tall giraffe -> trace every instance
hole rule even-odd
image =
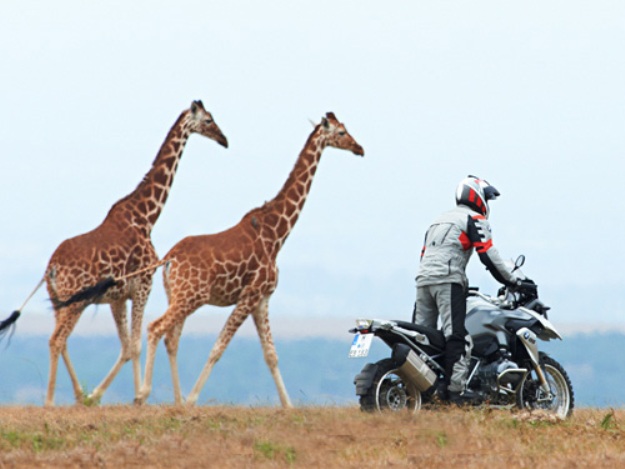
[[[140,367],[141,327],[144,308],[151,290],[154,269],[145,269],[159,260],[150,238],[152,229],[165,205],[185,144],[192,133],[199,133],[227,148],[227,140],[201,101],[194,101],[188,110],[183,111],[170,130],[149,171],[133,192],[115,203],[102,223],[92,231],[63,241],[52,255],[43,278],[35,291],[45,282],[55,310],[55,328],[49,341],[50,353],[50,369],[45,406],[53,406],[58,359],[61,354],[69,373],[77,402],[83,401],[82,390],[67,350],[67,340],[84,309],[91,303],[109,303],[121,342],[121,353],[109,373],[87,398],[97,402],[111,383],[124,363],[132,359],[135,393],[139,392],[141,385]],[[144,269],[141,273],[126,280],[118,281],[99,297],[77,301],[61,301],[69,297],[76,298],[91,285],[104,278],[118,277]],[[0,324],[0,330],[5,329],[18,318],[21,308]],[[127,320],[126,300],[132,300],[130,338]]]
[[[251,314],[258,332],[266,361],[276,384],[282,405],[292,407],[278,367],[278,360],[270,329],[268,314],[268,302],[277,285],[278,271],[276,264],[276,257],[297,220],[306,200],[323,150],[328,146],[352,151],[356,155],[364,156],[363,148],[356,142],[332,113],[327,113],[311,134],[285,184],[274,199],[247,213],[237,225],[219,234],[187,237],[174,246],[163,259],[165,266],[163,274],[169,305],[165,313],[148,326],[147,356],[143,386],[135,402],[141,404],[150,395],[156,347],[163,334],[170,363],[176,405],[182,403],[177,364],[177,353],[180,337],[185,319],[202,305],[209,304],[219,306],[237,305],[223,328],[195,385],[187,399],[187,403],[194,404],[215,363],[219,360],[231,339],[244,320]]]

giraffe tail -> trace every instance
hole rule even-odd
[[[62,301],[55,298],[51,300],[55,309],[63,308],[78,302],[86,302],[91,303],[96,301],[100,298],[113,286],[117,285],[118,281],[112,277],[108,277],[103,280],[76,293],[67,299]]]
[[[34,295],[44,282],[43,277],[38,284],[24,302],[20,308],[12,312],[10,316],[4,320],[0,321],[0,340],[2,340],[9,330],[12,336],[15,328],[15,324],[21,315],[21,310],[25,307],[28,302]]]
[[[119,284],[124,280],[144,273],[150,270],[154,270],[168,262],[165,260],[161,260],[149,266],[116,278],[112,277],[108,277],[91,286],[87,287],[71,296],[67,299],[62,301],[53,297],[52,301],[55,309],[66,307],[74,303],[81,302],[92,303],[98,300],[111,288]]]
[[[6,333],[10,331],[10,336],[14,332],[16,320],[20,317],[21,313],[19,310],[14,310],[8,318],[0,322],[0,340],[4,337]]]

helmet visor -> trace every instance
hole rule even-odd
[[[486,201],[493,200],[495,200],[500,194],[498,190],[494,187],[489,185],[487,185],[483,188]]]

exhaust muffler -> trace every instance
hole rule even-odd
[[[396,364],[398,373],[408,381],[414,385],[419,391],[424,392],[431,388],[437,380],[437,375],[411,348],[404,344],[397,344],[393,347],[392,358]]]

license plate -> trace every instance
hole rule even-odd
[[[357,333],[354,337],[348,356],[348,358],[360,358],[365,357],[368,355],[374,335],[375,334],[363,334]]]

